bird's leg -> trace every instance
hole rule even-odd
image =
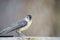
[[[16,31],[17,35],[20,37],[26,36],[21,32]]]
[[[20,33],[16,31],[18,37],[19,35],[20,37]]]
[[[21,37],[25,37],[27,35],[24,35],[21,31],[20,35]]]

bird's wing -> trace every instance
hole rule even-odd
[[[1,32],[0,30],[0,34],[6,34],[10,32],[18,29],[23,27],[27,25],[27,21],[23,20],[22,20],[20,21],[19,21],[13,24],[7,28],[2,30]]]

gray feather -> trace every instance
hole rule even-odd
[[[6,28],[1,31],[0,32],[1,35],[3,35],[15,30],[19,29],[27,25],[27,21],[23,20],[19,21]]]

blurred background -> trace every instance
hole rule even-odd
[[[33,18],[33,20],[32,18],[33,22],[31,26],[32,27],[30,27],[26,30],[21,33],[23,33],[27,36],[60,36],[60,0],[0,0],[0,31],[4,29],[5,28],[6,28],[12,24],[13,23],[25,17],[26,15],[31,14]],[[15,32],[11,32],[10,34],[15,35]]]

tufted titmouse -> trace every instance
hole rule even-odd
[[[25,30],[28,29],[29,25],[30,26],[32,22],[32,16],[31,15],[27,15],[27,16],[17,22],[12,24],[11,27],[8,27],[4,29],[1,31],[0,30],[0,35],[3,35],[15,30],[16,30],[16,32],[20,33],[20,32]]]

